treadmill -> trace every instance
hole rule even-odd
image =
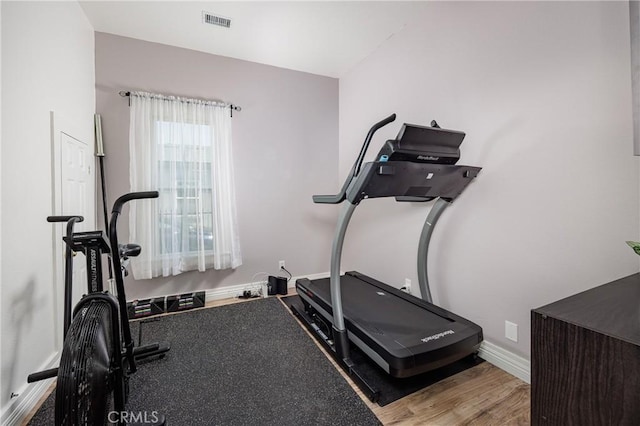
[[[456,165],[460,155],[459,147],[465,136],[464,132],[442,129],[433,120],[430,127],[404,123],[396,139],[387,141],[372,162],[362,164],[374,132],[395,120],[395,113],[372,126],[369,131],[359,154],[340,192],[335,195],[313,195],[313,202],[324,204],[345,203],[340,213],[332,247],[330,278],[311,280],[305,278],[296,280],[296,290],[302,301],[303,308],[290,306],[294,313],[325,346],[343,368],[374,403],[380,393],[367,383],[350,357],[350,343],[355,345],[387,373],[396,378],[409,377],[436,369],[476,353],[483,339],[482,327],[433,304],[429,288],[427,269],[428,246],[435,225],[443,211],[467,186],[477,175],[482,168]],[[355,271],[340,275],[341,255],[346,229],[356,207],[363,199],[394,196],[398,202],[422,202],[436,200],[427,217],[419,241],[417,265],[421,299]]]

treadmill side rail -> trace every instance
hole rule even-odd
[[[292,304],[290,307],[295,316],[298,318],[334,359],[343,370],[356,384],[371,402],[375,403],[378,401],[380,394],[379,390],[370,385],[359,372],[357,367],[350,358],[340,358],[336,351],[332,340],[315,325],[313,319],[304,311]]]

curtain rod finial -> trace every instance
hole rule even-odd
[[[130,92],[122,90],[120,92],[119,90],[119,95],[123,97],[125,97],[129,96]]]

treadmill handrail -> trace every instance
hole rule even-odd
[[[321,204],[338,204],[342,202],[346,199],[346,193],[348,188],[350,184],[353,179],[353,177],[346,179],[339,193],[334,195],[313,195],[312,198],[314,203]],[[353,167],[349,174],[350,177],[353,171]]]
[[[361,148],[358,158],[352,167],[339,193],[332,195],[313,195],[312,198],[314,203],[323,204],[338,204],[342,202],[346,199],[346,192],[351,182],[358,176],[367,150],[374,134],[377,130],[396,120],[396,115],[395,113],[382,120],[374,124],[370,129]]]
[[[338,204],[342,202],[347,198],[344,192],[341,193],[333,195],[313,195],[312,198],[314,203],[321,204]]]
[[[372,138],[375,132],[386,125],[396,120],[396,115],[394,112],[393,114],[373,125],[369,131],[366,137],[360,152],[353,169],[352,174],[352,178],[355,178],[359,174],[360,170],[362,164]]]

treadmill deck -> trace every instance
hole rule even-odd
[[[482,330],[478,325],[445,310],[357,272],[349,272],[341,277],[341,290],[345,323],[350,340],[354,343],[390,374],[396,377],[408,377],[440,367],[465,357],[475,352],[482,340]],[[333,324],[330,290],[330,278],[314,280],[301,279],[296,282],[296,288],[301,298],[315,309],[329,323]]]

